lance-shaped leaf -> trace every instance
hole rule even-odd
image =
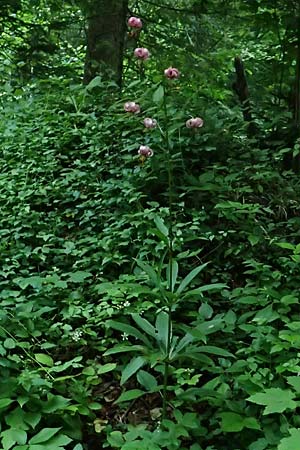
[[[139,327],[149,335],[154,338],[156,338],[156,331],[154,326],[147,320],[143,318],[138,314],[136,313],[131,314],[131,315],[133,319]]]
[[[194,340],[194,338],[191,334],[187,333],[186,333],[179,342],[176,347],[174,352],[174,356],[175,356],[181,351]]]
[[[208,264],[209,263],[206,263],[199,266],[194,269],[183,279],[178,288],[176,292],[178,295],[182,293],[188,286],[192,281]]]
[[[234,357],[234,355],[228,351],[223,349],[219,347],[207,345],[208,346],[199,346],[195,347],[195,351],[197,351],[203,353],[208,353],[220,356],[229,357]]]
[[[160,288],[160,280],[157,274],[152,267],[148,264],[140,260],[137,260],[137,263],[140,268],[147,274],[149,278],[156,287]]]
[[[156,378],[151,374],[143,370],[140,370],[137,375],[137,379],[140,384],[148,391],[153,391],[158,388],[156,387],[158,386]]]
[[[132,336],[142,341],[146,346],[151,347],[151,344],[147,337],[134,327],[130,325],[112,320],[108,320],[107,322],[108,326],[116,330],[121,331],[126,334],[130,336]]]
[[[216,290],[220,290],[229,287],[222,283],[212,283],[214,284],[205,285],[201,286],[198,288],[190,290],[185,293],[184,294],[182,298],[185,298],[191,296],[198,295],[202,296],[202,293],[205,292]]]
[[[162,234],[164,237],[168,237],[169,233],[169,231],[164,222],[162,218],[158,216],[155,216],[154,221],[157,228]]]
[[[154,103],[158,103],[161,102],[164,96],[164,89],[162,85],[160,84],[153,94],[153,101]]]
[[[104,356],[108,356],[113,354],[122,353],[133,352],[131,351],[144,353],[146,352],[146,348],[141,345],[129,345],[119,344],[114,347],[106,351],[103,355]]]
[[[123,402],[130,401],[142,396],[143,395],[147,393],[139,389],[134,389],[125,392],[121,394],[119,398],[113,403],[116,404]]]
[[[158,315],[156,321],[157,339],[158,341],[162,346],[164,352],[167,352],[169,340],[169,325],[170,327],[169,319],[169,315],[165,311],[161,311]]]
[[[134,358],[133,358],[123,370],[122,373],[121,380],[120,384],[122,385],[134,374],[146,363],[146,361],[143,357],[139,356]]]
[[[178,272],[178,264],[176,260],[171,260],[168,265],[166,271],[168,286],[170,291],[173,292],[174,292],[175,285],[177,280]]]

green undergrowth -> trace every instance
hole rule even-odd
[[[6,90],[1,95],[0,266],[0,409],[2,449],[7,450],[159,449],[220,450],[298,450],[300,426],[297,410],[300,405],[299,322],[299,181],[297,175],[282,170],[280,150],[262,149],[258,139],[249,140],[244,134],[240,112],[234,109],[227,115],[218,102],[191,98],[184,90],[178,93],[169,110],[174,173],[173,250],[177,266],[168,267],[165,256],[168,250],[166,239],[170,230],[165,153],[158,130],[142,131],[141,116],[126,116],[122,106],[130,94],[143,105],[143,113],[161,119],[158,87],[132,85],[121,100],[113,85],[102,85],[100,79],[85,88],[60,79],[41,83],[16,91]],[[185,117],[200,109],[206,123],[201,133],[192,133],[184,127]],[[166,354],[166,321],[164,300],[172,298],[172,356]],[[162,417],[163,365],[167,356],[169,366],[166,417]],[[138,146],[150,143],[155,155],[142,164],[137,155]],[[173,279],[174,298],[166,290],[168,277]]]

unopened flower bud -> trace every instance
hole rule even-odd
[[[136,48],[134,51],[134,56],[139,59],[143,60],[147,60],[149,58],[150,54],[149,50],[146,48]]]
[[[140,18],[134,17],[130,17],[128,20],[128,25],[129,27],[141,29],[142,27],[142,22]]]
[[[175,68],[171,67],[168,67],[164,72],[165,76],[170,79],[175,79],[179,78],[180,74],[179,70]]]
[[[202,119],[199,117],[195,117],[197,118],[192,118],[186,121],[186,127],[189,128],[200,128],[202,127],[204,123]]]
[[[127,112],[135,113],[136,114],[140,113],[140,105],[134,102],[126,102],[124,105],[124,110]]]
[[[153,156],[153,151],[150,147],[145,145],[142,145],[139,147],[138,154],[141,156],[148,158]]]
[[[155,128],[157,125],[157,121],[155,119],[149,118],[145,118],[143,122],[144,126],[147,128]]]

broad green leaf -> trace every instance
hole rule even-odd
[[[291,377],[287,377],[287,380],[290,385],[294,388],[297,393],[300,393],[300,377],[298,376],[289,376]]]
[[[190,450],[203,450],[203,448],[198,444],[193,444],[190,448]]]
[[[154,221],[158,230],[162,233],[163,236],[168,237],[169,233],[169,231],[164,222],[162,218],[158,216],[155,216]]]
[[[92,376],[96,374],[96,371],[94,367],[90,366],[89,366],[85,368],[84,368],[82,372],[83,375]]]
[[[139,356],[134,358],[133,358],[128,364],[122,371],[121,381],[120,384],[122,385],[134,374],[146,363],[146,361],[143,357]]]
[[[288,243],[276,243],[274,244],[281,248],[286,249],[293,250],[295,249],[295,245]]]
[[[295,304],[299,303],[299,299],[294,295],[289,294],[284,296],[283,296],[280,301],[285,305]]]
[[[224,325],[224,321],[222,317],[218,317],[211,320],[206,320],[205,322],[201,323],[194,328],[195,329],[190,329],[189,332],[191,334],[197,339],[201,340],[206,343],[206,336],[210,334],[214,333],[221,329]]]
[[[175,348],[174,352],[173,353],[173,357],[174,357],[182,350],[188,345],[192,342],[193,342],[194,338],[191,334],[187,333],[186,333],[179,342]]]
[[[30,446],[28,445],[16,445],[18,446],[14,446],[13,449],[14,450],[30,450]]]
[[[81,271],[77,271],[75,272],[69,273],[69,280],[72,282],[77,283],[81,283],[87,278],[91,277],[93,275],[89,272]]]
[[[136,313],[131,314],[131,315],[133,319],[139,327],[149,335],[154,338],[156,337],[156,332],[155,328],[150,322],[143,318],[138,314]]]
[[[102,81],[101,77],[99,76],[97,76],[91,80],[86,87],[87,90],[92,90],[93,88],[101,86],[103,84]]]
[[[143,342],[146,346],[151,347],[151,344],[147,337],[134,327],[130,325],[112,320],[109,320],[105,323],[107,323],[109,327],[115,329],[119,331],[121,331],[129,336],[132,336],[138,339]]]
[[[212,317],[213,313],[213,308],[207,303],[202,303],[201,307],[199,309],[199,315],[205,319],[210,319]]]
[[[53,360],[49,355],[45,354],[38,353],[34,355],[35,358],[39,363],[48,367],[52,367],[54,365],[54,361]]]
[[[42,412],[50,414],[55,412],[59,410],[64,410],[69,406],[70,402],[70,400],[60,395],[58,395],[48,394],[48,400],[44,402],[43,401]]]
[[[161,102],[164,96],[164,89],[163,85],[160,84],[153,94],[153,101],[154,103],[158,103]]]
[[[244,426],[247,428],[251,429],[260,430],[261,428],[259,423],[256,418],[252,417],[245,417],[244,420]]]
[[[15,443],[22,445],[26,444],[27,440],[27,434],[24,430],[20,430],[16,428],[9,428],[8,430],[2,431],[1,435],[2,437],[2,442],[3,450],[8,450],[12,447],[13,447]]]
[[[57,428],[45,428],[43,429],[37,434],[30,439],[29,444],[38,444],[47,442],[50,439],[61,430],[61,427]]]
[[[258,422],[255,418],[251,417],[245,417],[233,412],[222,412],[220,415],[222,419],[221,427],[222,431],[227,432],[238,432],[245,428],[247,428],[259,430],[260,426]]]
[[[94,410],[100,410],[102,409],[102,405],[99,403],[97,402],[93,402],[88,404],[89,409]]]
[[[146,348],[140,345],[132,345],[132,346],[121,344],[117,344],[116,346],[111,349],[107,350],[103,355],[104,356],[108,356],[114,354],[128,352],[136,351],[145,352]]]
[[[177,421],[183,425],[184,427],[192,430],[193,429],[195,430],[199,428],[199,422],[198,415],[197,413],[187,412],[182,416],[182,413],[178,410],[176,410],[176,413],[174,410],[174,417],[175,415]]]
[[[124,443],[124,439],[122,433],[119,431],[112,431],[107,437],[108,442],[112,447],[116,448],[120,448],[122,447]]]
[[[169,325],[170,327],[169,315],[165,311],[161,311],[158,315],[156,319],[157,340],[162,344],[164,352],[165,351],[166,352],[168,347],[169,333]]]
[[[81,444],[76,444],[74,448],[72,449],[75,450],[83,450],[83,448]]]
[[[221,425],[221,427],[222,431],[227,432],[238,432],[244,429],[244,418],[240,415],[236,413],[230,412],[224,412],[220,414],[222,420]]]
[[[52,367],[51,368],[51,373],[54,372],[58,373],[64,371],[70,367],[81,367],[81,364],[77,364],[82,360],[82,356],[78,356],[70,360],[63,363],[59,362],[58,362]]]
[[[260,241],[260,236],[251,234],[249,236],[248,234],[248,239],[251,245],[254,246]]]
[[[178,272],[178,264],[176,260],[172,259],[169,263],[166,270],[168,286],[170,291],[173,292],[174,292],[175,285],[177,280]]]
[[[110,372],[110,371],[114,370],[117,366],[117,364],[115,363],[108,363],[97,367],[97,374],[99,375]]]
[[[266,450],[269,445],[268,441],[264,438],[261,438],[254,442],[249,446],[249,450]]]
[[[278,445],[278,450],[299,450],[300,446],[300,429],[296,429],[294,428],[289,430],[289,432],[291,436],[286,438],[283,438],[280,442],[279,447]]]
[[[32,444],[28,446],[28,450],[66,450],[66,448],[65,447],[57,446],[52,445],[51,440],[50,440],[45,443],[39,444]],[[15,450],[14,448],[13,450]]]
[[[64,449],[66,445],[68,445],[73,440],[71,438],[63,434],[59,434],[54,436],[44,444],[43,445],[45,446],[45,450],[49,448],[49,450],[55,449],[62,448]]]
[[[273,306],[272,305],[268,305],[268,306],[264,308],[257,312],[252,320],[260,325],[262,325],[266,323],[269,323],[273,321],[278,319],[280,317],[278,313],[277,312],[273,310]]]
[[[12,349],[16,347],[16,343],[14,339],[10,338],[8,338],[4,340],[3,344],[4,348],[8,349]]]
[[[40,413],[36,412],[26,412],[24,416],[24,421],[28,424],[34,429],[36,426],[40,421],[42,417]]]
[[[33,287],[35,289],[39,290],[42,286],[42,284],[44,280],[42,277],[38,276],[30,276],[32,277],[24,278],[16,278],[13,280],[17,285],[21,287],[21,289],[25,289],[29,286]]]
[[[264,390],[265,392],[252,395],[247,400],[253,403],[266,406],[266,407],[263,413],[265,415],[275,413],[281,413],[288,409],[294,410],[297,406],[297,402],[294,401],[295,394],[290,390],[285,390],[278,388],[272,388]]]
[[[216,355],[227,357],[235,357],[232,353],[219,347],[207,345],[208,346],[199,346],[195,347],[196,350],[200,352],[209,353]]]
[[[136,86],[140,84],[140,79],[136,80],[135,80],[129,83],[127,86],[128,89]]]
[[[134,389],[125,392],[121,394],[119,398],[113,403],[117,404],[123,402],[130,401],[142,396],[143,395],[147,393],[143,391],[138,389]]]
[[[140,260],[137,260],[137,263],[140,268],[147,274],[149,278],[155,286],[156,287],[160,288],[160,284],[161,284],[157,274],[152,267],[148,264]]]
[[[28,430],[29,426],[25,423],[24,417],[26,413],[19,407],[17,407],[8,414],[6,414],[5,419],[6,424],[10,427],[14,429]]]
[[[190,272],[183,280],[180,284],[176,292],[179,295],[185,290],[192,281],[208,264],[209,263],[205,263],[200,266],[197,267]]]
[[[234,311],[230,310],[228,310],[224,317],[224,321],[226,324],[227,325],[234,325],[236,323],[237,317]]]
[[[215,284],[205,285],[204,285],[198,288],[190,290],[184,293],[184,294],[182,297],[182,299],[184,299],[190,296],[199,295],[199,293],[201,297],[203,296],[202,293],[205,292],[216,290],[220,290],[228,287],[225,284],[221,283],[213,283]]]
[[[165,243],[168,247],[169,242],[167,237],[160,232],[157,228],[152,228],[151,231],[151,233],[158,237],[161,241],[165,242]]]
[[[29,397],[20,395],[20,396],[17,397],[17,401],[22,408],[29,400]],[[1,403],[1,399],[0,401]]]
[[[61,448],[52,449],[48,449],[50,448],[45,444],[33,444],[28,446],[28,450],[61,450]]]
[[[7,398],[4,398],[0,399],[0,409],[4,408],[8,406],[12,403],[13,403],[14,400],[12,399]]]
[[[137,377],[138,382],[148,391],[152,391],[156,389],[157,387],[157,381],[155,377],[151,374],[143,370],[139,370]]]
[[[189,358],[197,361],[201,363],[213,366],[214,364],[213,360],[204,354],[193,350],[189,348],[188,352],[185,352],[180,355],[184,355],[185,358]]]
[[[122,450],[161,450],[161,447],[160,447],[149,438],[147,437],[146,437],[141,440],[131,441],[133,442],[127,442],[123,445],[122,446]]]

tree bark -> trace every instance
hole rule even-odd
[[[85,84],[89,83],[95,76],[100,75],[105,79],[112,79],[121,85],[122,77],[123,50],[126,25],[126,16],[128,4],[128,0],[94,0],[88,5],[87,43],[84,76],[83,80]]]
[[[242,61],[240,57],[235,57],[234,64],[236,75],[236,80],[233,84],[233,88],[237,95],[240,101],[242,107],[242,111],[244,119],[248,124],[247,131],[249,137],[253,137],[256,134],[257,130],[255,123],[253,121],[251,106],[248,85],[245,72],[244,66]]]

